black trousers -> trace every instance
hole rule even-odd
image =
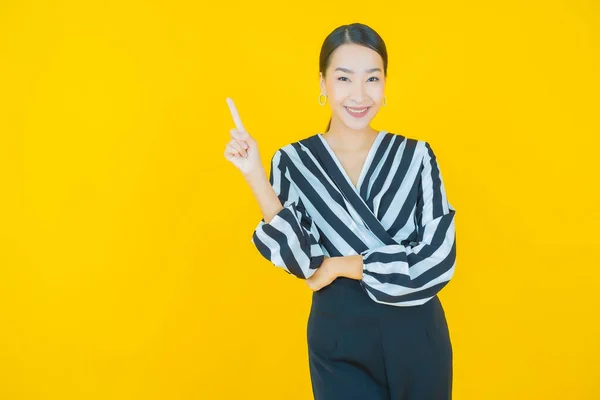
[[[444,310],[437,295],[423,305],[403,307],[380,304],[371,299],[359,281],[342,277],[335,280],[329,285],[313,293],[311,308],[307,326],[307,336],[310,374],[314,398],[320,400],[452,400],[452,347]]]

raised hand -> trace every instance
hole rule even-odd
[[[246,130],[243,125],[238,112],[232,99],[228,97],[226,100],[227,102],[236,127],[230,130],[231,140],[226,144],[226,148],[224,154],[226,159],[232,162],[243,174],[247,174],[255,170],[263,168],[259,154],[257,143]]]

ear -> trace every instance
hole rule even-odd
[[[321,71],[319,74],[320,88],[321,92],[326,94],[326,90],[325,79],[324,80],[323,75]]]

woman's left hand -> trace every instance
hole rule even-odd
[[[314,291],[317,291],[333,282],[338,276],[337,270],[335,267],[335,258],[336,257],[332,258],[325,256],[325,259],[312,276],[306,280],[307,285]]]

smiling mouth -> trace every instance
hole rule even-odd
[[[344,106],[344,107],[350,115],[357,117],[361,117],[367,114],[370,107],[356,108],[351,108]]]

